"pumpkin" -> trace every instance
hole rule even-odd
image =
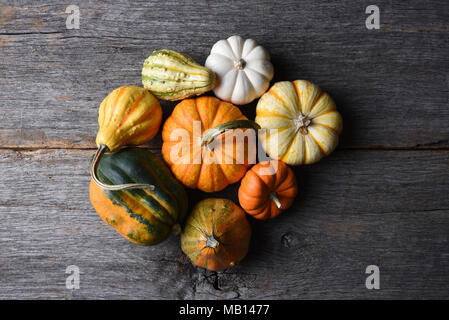
[[[222,190],[227,186],[240,180],[245,173],[251,162],[255,162],[256,148],[255,135],[248,135],[247,130],[231,130],[238,128],[260,128],[256,123],[247,119],[238,108],[228,102],[224,102],[214,97],[205,96],[194,99],[186,99],[179,103],[165,122],[162,132],[162,155],[176,177],[180,181],[189,188],[196,188],[206,192],[214,192]]]
[[[162,119],[162,109],[157,99],[145,89],[132,85],[128,85],[113,90],[101,103],[98,116],[99,130],[97,134],[96,141],[98,148],[91,166],[91,175],[93,180],[101,187],[109,190],[119,190],[125,188],[141,188],[147,186],[132,183],[125,186],[109,186],[98,180],[96,173],[96,168],[98,161],[106,151],[112,152],[126,145],[139,145],[153,138],[158,132]]]
[[[241,182],[241,184],[238,192],[239,202],[242,208],[256,219],[264,220],[273,218],[277,216],[283,211],[291,206],[298,192],[298,189],[295,176],[292,170],[283,161],[272,160],[258,163],[248,170]]]
[[[112,191],[103,189],[92,180],[90,184],[90,200],[98,215],[108,224],[115,228],[117,232],[130,241],[140,245],[153,245],[159,243],[167,238],[172,230],[179,231],[187,212],[187,196],[183,187],[173,176],[163,161],[148,150],[132,147],[119,149],[116,153],[105,154],[98,163],[98,177],[103,183],[117,185],[133,183],[151,185],[153,188]]]
[[[258,101],[255,121],[264,129],[259,134],[262,146],[270,157],[281,160],[291,165],[309,164],[317,162],[323,157],[331,153],[336,147],[338,143],[338,137],[342,130],[342,118],[337,110],[334,102],[328,94],[324,92],[315,84],[302,80],[290,82],[286,81],[275,83]]]
[[[173,101],[183,99],[194,95],[198,95],[208,91],[214,88],[216,78],[215,73],[209,69],[198,64],[188,55],[175,52],[175,51],[165,49],[155,51],[145,60],[142,71],[142,82],[144,87],[149,90],[160,99]]]
[[[243,210],[230,200],[210,198],[203,200],[196,205],[187,219],[181,238],[181,247],[183,252],[189,257],[193,264],[206,269],[214,271],[220,271],[237,264],[246,256],[249,246],[251,234],[251,228],[249,223]]]
[[[247,104],[259,97],[268,89],[269,83],[273,77],[274,73],[273,67],[270,61],[269,53],[253,39],[244,39],[239,36],[232,36],[225,40],[221,40],[214,44],[206,61],[205,65],[217,74],[218,79],[218,83],[214,90],[215,95],[222,100],[229,101],[237,105]]]

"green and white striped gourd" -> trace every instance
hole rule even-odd
[[[143,86],[147,89],[159,99],[172,101],[184,99],[194,95],[198,95],[211,90],[215,87],[216,79],[215,73],[209,69],[196,63],[192,58],[187,55],[166,49],[155,51],[145,60],[142,71],[142,80]]]

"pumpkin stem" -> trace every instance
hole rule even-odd
[[[238,60],[234,60],[233,64],[235,69],[239,70],[243,70],[244,69],[246,65],[246,61],[242,59],[236,59]]]
[[[211,143],[214,139],[216,137],[228,130],[239,128],[250,128],[256,130],[260,129],[260,126],[255,122],[251,120],[234,120],[222,124],[208,130],[202,135],[201,140],[201,146],[206,146]]]
[[[132,183],[128,184],[112,185],[107,185],[100,181],[97,175],[97,168],[100,160],[104,153],[109,150],[107,146],[102,143],[97,150],[95,154],[94,158],[91,164],[91,176],[93,181],[100,187],[105,190],[117,191],[127,189],[145,189],[154,190],[154,185],[146,184],[140,184]]]
[[[206,247],[213,248],[217,248],[219,246],[220,242],[216,239],[215,238],[213,234],[209,235],[211,236],[206,236]]]
[[[270,192],[269,197],[276,205],[278,209],[282,209],[283,207],[275,191],[271,191],[273,192]]]
[[[300,113],[299,117],[294,119],[293,120],[294,123],[297,131],[301,131],[299,132],[304,135],[308,134],[308,127],[311,123],[311,118],[310,120],[307,116]]]

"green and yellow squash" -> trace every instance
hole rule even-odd
[[[194,95],[198,95],[211,90],[215,87],[216,77],[215,73],[209,69],[196,63],[190,56],[166,49],[155,51],[145,60],[142,71],[142,80],[143,86],[160,99],[174,101],[184,99]]]
[[[143,184],[150,187],[142,189],[128,189],[113,191],[102,188],[92,180],[90,184],[90,199],[93,206],[101,218],[108,224],[115,228],[117,232],[130,241],[140,245],[155,245],[166,239],[173,229],[177,232],[181,230],[180,226],[183,222],[186,215],[188,202],[186,193],[184,188],[173,176],[163,161],[148,150],[134,147],[120,149],[113,153],[105,153],[98,163],[97,170],[98,177],[103,183],[111,185],[136,184]]]

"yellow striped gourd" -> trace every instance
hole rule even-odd
[[[100,106],[99,111],[98,122],[100,127],[96,139],[96,143],[98,148],[91,166],[91,175],[94,182],[100,187],[107,190],[116,190],[140,188],[148,188],[148,185],[131,183],[124,185],[106,185],[99,180],[96,173],[96,169],[99,160],[105,152],[113,152],[126,145],[137,145],[142,144],[153,138],[158,132],[162,119],[162,109],[157,99],[149,92],[143,88],[131,85],[127,85],[113,90],[103,101]]]

